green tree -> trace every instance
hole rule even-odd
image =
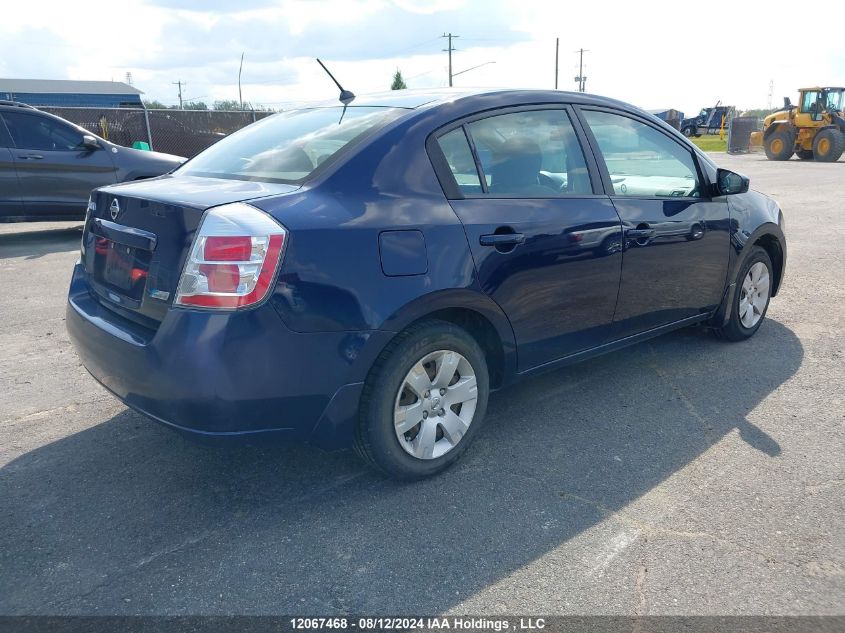
[[[774,112],[779,111],[779,108],[771,109],[759,109],[751,109],[742,111],[742,117],[754,117],[762,119]]]
[[[190,101],[183,104],[183,109],[188,110],[209,110],[207,104],[201,101]]]
[[[238,100],[231,99],[233,100],[215,100],[212,107],[215,110],[238,111],[242,109],[245,110],[253,110],[252,105],[248,102],[243,102],[243,108]]]
[[[402,76],[401,71],[397,69],[393,77],[393,81],[391,86],[391,90],[396,90],[407,89],[407,86]]]
[[[168,109],[168,106],[164,105],[164,104],[157,100],[144,100],[143,102],[145,107],[149,109]]]

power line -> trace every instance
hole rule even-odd
[[[585,92],[585,86],[587,77],[583,74],[583,57],[585,52],[589,52],[588,50],[582,48],[575,51],[575,52],[580,54],[579,67],[579,73],[575,80],[578,84],[578,92]]]
[[[243,51],[241,56],[240,61],[238,76],[238,89],[239,95],[240,109],[243,110],[243,100],[242,96],[241,79],[243,65],[244,53]]]
[[[449,87],[453,87],[452,60],[452,52],[456,50],[452,44],[452,39],[461,37],[457,35],[453,35],[451,32],[447,34],[444,33],[443,38],[448,38],[448,49],[442,49],[448,53],[448,67]]]
[[[178,86],[178,90],[179,108],[183,110],[183,105],[182,90],[183,86],[187,86],[187,83],[182,81],[181,79],[176,82],[172,82],[173,84]]]

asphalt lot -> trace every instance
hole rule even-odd
[[[845,217],[845,163],[772,163],[759,156],[717,156],[717,162],[752,176],[752,186],[775,197],[786,211],[789,257],[784,287],[756,338],[740,344],[724,343],[697,329],[686,330],[523,383],[491,397],[487,429],[456,468],[431,481],[400,485],[373,474],[350,453],[327,454],[306,447],[223,449],[194,445],[129,411],[88,377],[70,346],[64,325],[65,294],[80,237],[79,223],[0,226],[0,614],[491,614],[845,614]]]

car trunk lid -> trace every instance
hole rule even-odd
[[[166,176],[156,179],[103,188],[93,192],[83,236],[83,262],[90,286],[101,303],[121,315],[147,327],[157,328],[173,301],[181,272],[196,231],[206,209],[223,204],[294,192],[298,186],[272,183],[183,176]]]

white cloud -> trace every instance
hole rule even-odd
[[[438,37],[448,30],[458,35],[453,61],[455,73],[480,64],[487,64],[455,78],[455,84],[535,88],[554,87],[554,38],[560,37],[560,88],[574,90],[578,59],[575,50],[584,46],[588,90],[648,107],[675,107],[691,113],[718,100],[742,107],[765,107],[770,80],[774,80],[774,104],[804,84],[845,84],[845,51],[836,38],[814,39],[812,66],[791,48],[762,34],[784,31],[779,12],[765,11],[756,3],[737,3],[718,18],[697,13],[697,3],[657,2],[570,3],[557,1],[497,2],[482,0],[247,0],[237,3],[220,0],[88,0],[84,2],[33,0],[6,6],[0,30],[0,76],[122,80],[128,70],[148,97],[175,104],[176,80],[188,82],[183,96],[208,101],[237,98],[237,67],[244,51],[244,99],[256,103],[275,104],[335,96],[333,86],[312,59],[321,55],[345,86],[359,93],[386,89],[396,68],[400,68],[411,87],[430,87],[447,84],[445,41]]]

